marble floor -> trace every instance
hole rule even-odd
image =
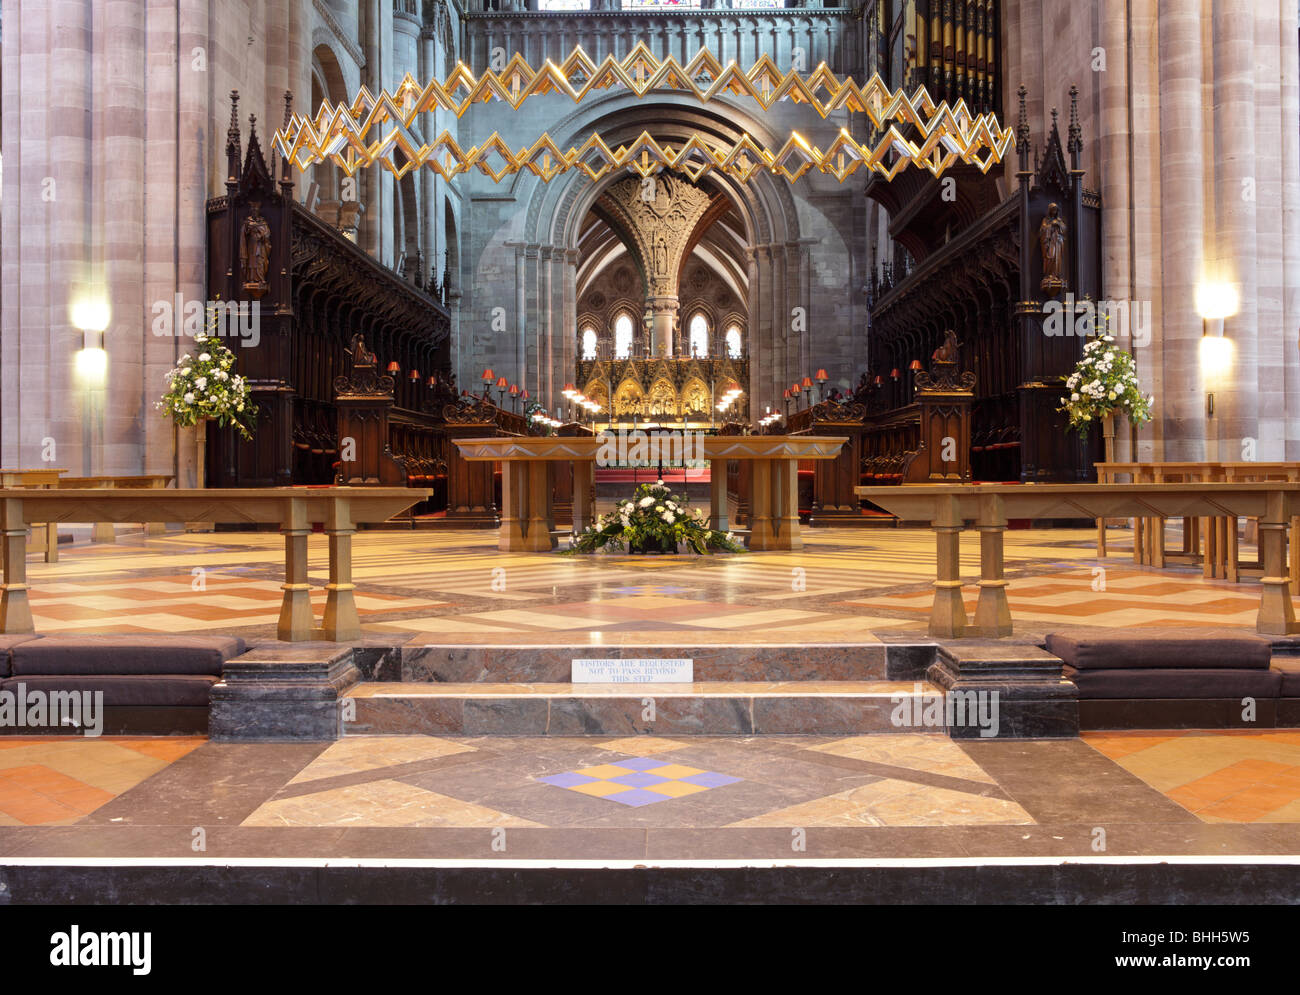
[[[498,553],[493,532],[371,531],[356,536],[354,554],[357,601],[366,636],[377,641],[469,644],[644,645],[687,636],[692,645],[860,643],[880,631],[924,631],[932,593],[935,548],[929,530],[885,529],[806,529],[803,551],[704,557],[567,556]],[[66,543],[54,565],[29,557],[30,598],[38,632],[229,632],[255,639],[273,637],[281,593],[282,541],[276,533],[176,533],[150,538],[123,530],[116,544]],[[1009,530],[1005,536],[1011,610],[1022,630],[1039,632],[1076,625],[1253,627],[1259,599],[1259,579],[1247,576],[1239,583],[1203,579],[1198,568],[1185,566],[1156,570],[1132,565],[1130,532],[1111,530],[1109,559],[1097,560],[1093,530]],[[317,618],[323,611],[327,561],[326,536],[309,538],[310,575]],[[968,609],[974,611],[979,564],[978,535],[968,531],[961,542]]]
[[[20,858],[271,858],[686,859],[1217,855],[1300,854],[1300,732],[1194,732],[1091,733],[1069,741],[955,741],[929,734],[842,737],[672,738],[654,736],[561,738],[352,737],[333,743],[231,744],[178,738],[18,739],[0,740],[0,862]]]

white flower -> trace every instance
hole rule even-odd
[[[1112,390],[1108,392],[1108,399],[1113,401],[1117,398],[1116,392]]]
[[[229,375],[223,371],[217,371],[215,377],[219,380],[224,381],[229,379]]]
[[[180,371],[180,375],[184,376],[188,376],[191,371],[191,366],[184,366]]]
[[[665,510],[663,506],[658,504],[655,508],[656,512],[661,513]]]
[[[672,512],[666,510],[663,514],[663,518],[666,523],[671,524],[675,521],[675,517]]]
[[[184,403],[189,404],[194,403],[195,397],[194,392],[187,392],[183,397]]]
[[[198,359],[201,362],[206,362],[210,361],[211,357],[209,353],[204,352],[199,354]]]
[[[208,382],[206,377],[200,377],[195,380],[195,385],[198,389],[202,390],[206,388]]]
[[[641,499],[639,503],[639,507],[645,508],[654,504],[655,499],[651,496],[646,496]]]

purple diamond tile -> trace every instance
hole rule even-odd
[[[607,779],[611,782],[638,788],[666,782],[671,779],[662,776],[640,772],[634,772]]]
[[[544,776],[537,779],[541,782],[566,788],[588,783],[599,780],[596,778],[571,772],[560,773],[560,774]]]
[[[681,778],[679,780],[686,783],[709,788],[713,788],[735,783],[743,779],[709,771]]]
[[[658,802],[668,800],[668,796],[648,791],[638,788],[632,788],[628,790],[604,796],[607,799],[632,807],[639,807]]]
[[[634,771],[641,771],[666,765],[663,759],[655,759],[644,757],[636,757],[617,761],[615,765],[621,767]]]

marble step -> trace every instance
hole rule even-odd
[[[927,683],[887,681],[808,681],[788,682],[700,682],[692,684],[440,683],[371,682],[357,685],[340,700],[343,735],[425,735],[586,736],[652,733],[660,735],[846,735],[943,731],[942,692]],[[938,724],[921,727],[927,714]]]
[[[570,681],[574,658],[684,658],[693,660],[693,676],[700,681],[870,681],[887,679],[887,646],[869,638],[859,643],[766,645],[748,646],[710,645],[617,645],[611,646],[573,645],[406,645],[386,653],[358,654],[355,661],[365,681],[465,683],[558,683]]]

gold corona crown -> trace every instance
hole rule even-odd
[[[594,180],[623,167],[647,177],[664,168],[681,170],[694,180],[715,169],[744,182],[763,168],[794,181],[813,167],[842,181],[862,166],[890,178],[912,163],[937,176],[959,159],[985,172],[1004,158],[1015,136],[990,113],[972,116],[963,101],[935,103],[922,86],[910,97],[901,89],[891,92],[876,74],[862,87],[850,77],[841,81],[822,63],[806,78],[793,69],[783,75],[765,54],[745,73],[733,61],[724,66],[705,48],[683,66],[670,56],[660,61],[640,42],[621,60],[608,56],[598,65],[579,46],[559,65],[550,60],[535,70],[517,53],[500,72],[489,70],[478,76],[460,62],[445,81],[434,80],[422,87],[408,74],[391,95],[385,89],[376,97],[363,86],[350,105],[322,103],[314,119],[294,114],[275,135],[271,146],[301,170],[320,162],[332,161],[348,176],[377,162],[399,178],[425,165],[447,179],[475,168],[496,181],[526,168],[545,181],[576,167]],[[880,137],[874,144],[859,143],[844,128],[825,151],[812,145],[796,132],[774,153],[745,134],[734,146],[694,136],[676,147],[660,143],[644,130],[632,143],[612,148],[594,133],[580,146],[561,150],[546,133],[530,146],[512,150],[496,131],[481,144],[464,150],[446,130],[432,143],[419,143],[411,129],[418,115],[440,110],[461,116],[475,104],[500,100],[517,110],[531,95],[564,94],[577,103],[597,92],[621,87],[642,98],[655,91],[684,92],[705,103],[722,96],[750,97],[766,110],[782,100],[811,106],[823,119],[836,110],[865,112]]]

